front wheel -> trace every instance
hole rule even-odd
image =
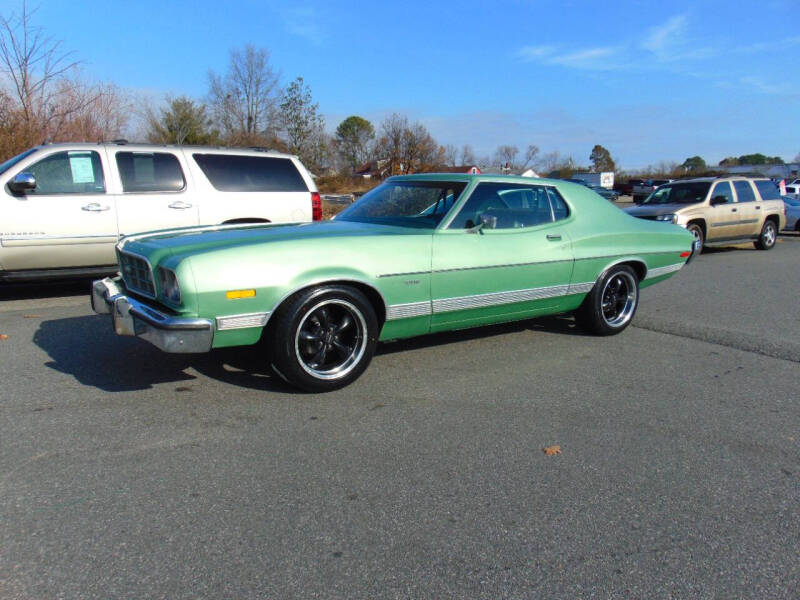
[[[697,223],[692,223],[687,226],[687,230],[693,235],[695,242],[699,242],[699,246],[696,251],[698,255],[703,250],[704,244],[704,233],[702,227]]]
[[[760,250],[770,250],[775,246],[777,239],[777,228],[774,222],[768,219],[764,224],[760,235],[757,241],[753,242],[755,247]]]
[[[627,327],[635,314],[638,304],[638,296],[639,292],[638,279],[633,269],[626,265],[618,265],[609,269],[596,283],[575,315],[577,323],[585,329],[598,335],[613,335],[619,333]]]
[[[290,384],[309,392],[324,392],[344,387],[359,377],[368,366],[377,345],[378,325],[373,307],[361,292],[348,286],[319,286],[300,293],[283,305],[274,316],[276,320],[272,329],[272,367]]]

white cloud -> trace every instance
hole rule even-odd
[[[537,61],[545,57],[552,55],[557,49],[553,46],[525,46],[517,51],[516,56],[521,59],[527,61]]]
[[[666,23],[650,28],[646,37],[642,43],[642,47],[662,57],[671,48],[683,45],[685,32],[688,21],[686,15],[678,15],[669,19]]]
[[[609,47],[588,48],[570,52],[563,52],[556,46],[526,46],[517,51],[515,56],[526,62],[536,62],[548,65],[557,65],[571,68],[593,70],[608,70],[618,68],[618,64],[613,59],[620,49]]]
[[[599,47],[586,49],[566,54],[551,57],[548,61],[550,63],[578,69],[609,69],[616,68],[617,65],[609,59],[616,55],[617,50],[610,47]]]

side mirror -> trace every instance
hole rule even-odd
[[[728,202],[728,198],[727,197],[722,195],[718,195],[713,197],[710,202],[711,206],[715,206],[720,204],[724,204]]]
[[[483,214],[479,216],[480,223],[484,228],[489,229],[495,229],[497,226],[497,220],[498,222],[497,216],[493,215],[485,215]]]
[[[36,181],[34,175],[30,173],[23,172],[16,175],[12,180],[8,182],[8,186],[11,191],[18,194],[23,194],[36,188]]]

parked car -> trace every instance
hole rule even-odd
[[[639,204],[656,189],[662,185],[671,182],[671,179],[646,179],[644,182],[634,185],[632,189],[632,195],[634,203]]]
[[[800,199],[800,184],[791,184],[785,186],[786,194],[784,195],[792,197],[796,199]]]
[[[707,243],[753,240],[757,249],[768,250],[775,246],[778,231],[783,228],[785,223],[784,207],[778,188],[767,178],[722,177],[718,178],[700,178],[677,181],[661,185],[639,205],[625,209],[629,214],[642,219],[678,224],[691,232],[701,247]]]
[[[111,313],[116,333],[143,338],[167,352],[205,352],[213,348],[261,344],[253,350],[285,380],[304,390],[327,391],[353,382],[368,366],[378,341],[573,311],[580,325],[601,336],[619,333],[630,323],[639,302],[639,289],[659,282],[679,271],[693,254],[693,237],[682,228],[633,219],[583,186],[554,180],[482,175],[430,174],[389,178],[330,221],[299,225],[266,225],[184,229],[126,237],[117,245],[121,276],[95,281],[91,302],[96,313]]]
[[[585,186],[604,198],[611,201],[616,201],[619,197],[619,193],[614,190],[605,188],[601,186],[593,184],[582,179],[574,178],[570,178],[565,180],[574,183]]]
[[[321,218],[321,201],[312,177],[296,157],[269,151],[115,143],[46,144],[28,150],[0,165],[0,183],[4,190],[0,198],[0,280],[16,280],[110,273],[116,270],[115,246],[120,237],[143,231],[193,225],[256,222],[305,222]]]
[[[604,188],[604,187],[593,185],[589,185],[588,187],[607,200],[612,201],[618,201],[620,194],[616,190]]]
[[[614,185],[614,189],[619,192],[620,195],[632,195],[634,186],[643,184],[645,180],[636,178],[632,178],[625,182],[621,182],[617,181]]]
[[[786,221],[783,230],[796,231],[800,232],[800,200],[784,197],[783,200],[785,207],[785,211]]]

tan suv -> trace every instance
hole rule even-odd
[[[670,182],[657,188],[638,206],[627,208],[626,212],[638,218],[674,223],[684,227],[693,233],[702,250],[703,244],[747,240],[753,240],[757,249],[768,250],[775,245],[778,232],[785,226],[785,209],[778,189],[772,181],[766,178],[721,177],[717,178],[700,178]]]

